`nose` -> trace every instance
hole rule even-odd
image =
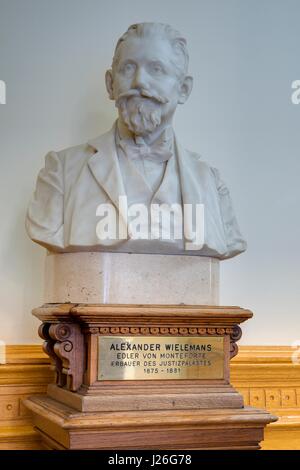
[[[143,67],[137,67],[134,77],[134,78],[132,86],[137,89],[147,88],[149,82],[149,78],[147,73]]]

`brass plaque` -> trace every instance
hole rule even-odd
[[[201,379],[224,379],[224,338],[215,336],[203,337],[134,336],[127,337],[113,336],[99,336],[98,349],[98,380],[156,380]]]

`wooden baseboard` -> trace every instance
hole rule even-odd
[[[245,346],[240,348],[240,353],[231,361],[231,382],[244,396],[245,404],[258,408],[263,408],[280,417],[278,421],[268,426],[265,432],[265,439],[262,444],[262,449],[295,449],[300,450],[300,363],[293,363],[292,358],[294,351],[290,346]],[[53,375],[49,368],[49,361],[39,345],[6,346],[6,364],[0,365],[0,449],[41,449],[40,441],[32,426],[30,416],[21,401],[29,395],[42,394],[46,392],[47,384],[52,381]]]

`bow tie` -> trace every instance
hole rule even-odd
[[[173,138],[165,138],[159,140],[150,146],[143,142],[135,144],[132,140],[119,139],[118,143],[124,152],[127,157],[132,160],[141,159],[141,158],[146,159],[160,163],[166,162],[170,159],[173,154]]]

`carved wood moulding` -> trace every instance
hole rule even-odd
[[[229,328],[191,327],[192,328],[186,327],[179,328],[173,327],[162,327],[158,326],[148,327],[96,327],[92,326],[83,330],[94,334],[105,335],[174,335],[181,335],[185,336],[192,335],[190,336],[201,335],[218,335],[233,334],[234,328]]]

